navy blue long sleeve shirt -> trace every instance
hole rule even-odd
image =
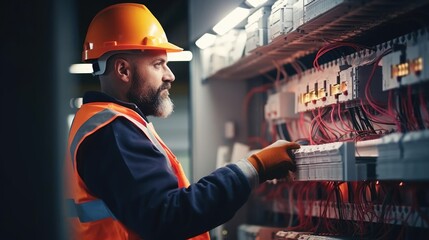
[[[186,188],[179,189],[177,178],[168,165],[168,161],[165,157],[139,129],[125,118],[119,117],[84,140],[77,152],[77,166],[79,174],[92,194],[103,200],[118,220],[145,239],[185,239],[205,232],[231,219],[235,213],[247,200],[258,176],[256,172],[246,160],[220,168]],[[96,92],[90,92],[84,95],[84,104],[90,102],[114,102],[130,108],[137,112],[147,120],[136,105],[118,101],[102,93]]]

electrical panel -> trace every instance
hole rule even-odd
[[[348,89],[346,82],[338,83],[339,66],[331,66],[333,67],[328,67],[319,72],[315,70],[309,70],[305,72],[299,77],[298,81],[299,81],[296,94],[297,99],[296,104],[296,112],[298,113],[316,109],[317,108],[330,105],[338,102],[338,96],[341,94],[347,94]],[[332,91],[333,88],[336,88],[336,91]]]
[[[392,1],[386,0],[354,1],[347,0],[277,0],[270,7],[266,5],[249,18],[246,27],[248,34],[246,52],[237,62],[220,70],[208,79],[215,82],[219,79],[225,80],[225,87],[231,81],[244,80],[248,95],[236,102],[243,102],[242,131],[247,134],[241,140],[247,143],[250,151],[262,148],[280,139],[295,141],[301,145],[292,155],[297,168],[294,173],[284,173],[289,178],[279,179],[261,184],[252,200],[255,204],[249,211],[256,217],[248,221],[262,222],[264,226],[279,227],[264,230],[271,233],[271,239],[423,239],[429,234],[429,167],[427,146],[429,146],[429,24],[426,14],[429,10],[429,0]],[[265,227],[246,224],[241,227],[241,239],[259,239]],[[385,231],[374,231],[383,226]],[[222,91],[216,95],[222,98]]]
[[[354,142],[337,142],[318,145],[303,146],[295,152],[295,160],[297,167],[296,180],[301,181],[315,180],[336,181],[352,181],[356,180],[355,151]]]
[[[354,142],[336,142],[324,144],[312,145],[305,145],[294,152],[297,169],[293,175],[295,181],[353,181],[375,179],[376,177],[374,160],[378,153],[373,154],[374,151],[366,151],[362,148],[366,148],[369,146],[376,148],[378,144],[371,140],[367,141],[363,141],[358,144]]]

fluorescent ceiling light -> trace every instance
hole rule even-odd
[[[198,39],[195,43],[200,49],[204,49],[208,47],[209,47],[215,43],[217,37],[216,36],[216,35],[208,33],[206,33]]]
[[[81,63],[79,64],[72,64],[69,68],[69,72],[72,74],[89,74],[93,73],[92,63]]]
[[[257,7],[265,3],[266,2],[268,1],[266,0],[246,0],[246,3],[253,7]]]
[[[214,30],[217,34],[222,35],[224,34],[233,28],[246,18],[250,13],[250,9],[243,8],[241,7],[237,7],[213,27],[213,32]]]
[[[169,62],[186,61],[191,61],[193,57],[192,52],[190,51],[184,51],[180,52],[168,52],[167,54],[167,58]]]

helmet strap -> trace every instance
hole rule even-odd
[[[93,76],[97,76],[102,75],[105,73],[106,69],[107,62],[108,58],[109,58],[115,53],[107,53],[103,55],[98,59],[94,62],[92,64],[93,72]]]
[[[93,72],[93,76],[99,76],[104,74],[106,70],[107,60],[112,56],[119,53],[135,54],[139,54],[145,50],[127,50],[125,51],[114,51],[106,53],[92,63]]]

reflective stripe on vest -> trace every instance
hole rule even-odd
[[[167,161],[168,166],[172,171],[172,167],[167,154],[162,146],[157,139],[151,132],[147,130],[146,126],[133,119],[131,119],[125,115],[111,109],[106,109],[97,113],[86,121],[77,131],[73,140],[70,147],[70,151],[72,162],[72,166],[74,166],[74,157],[73,157],[77,147],[77,145],[81,140],[82,138],[95,129],[101,124],[105,122],[115,116],[121,116],[125,117],[130,120],[140,128],[155,146],[165,157]]]
[[[99,126],[99,124],[106,122],[109,119],[116,115],[115,113],[108,109],[106,109],[96,114],[86,121],[78,130],[75,135],[70,147],[70,151],[72,163],[73,168],[74,166],[74,157],[73,157],[76,150],[77,145],[82,138],[89,133]]]
[[[96,221],[107,218],[112,218],[116,219],[113,214],[106,205],[101,199],[92,200],[87,202],[81,203],[75,203],[73,199],[68,199],[66,203],[69,217],[78,217],[80,222],[84,223],[94,221]]]

